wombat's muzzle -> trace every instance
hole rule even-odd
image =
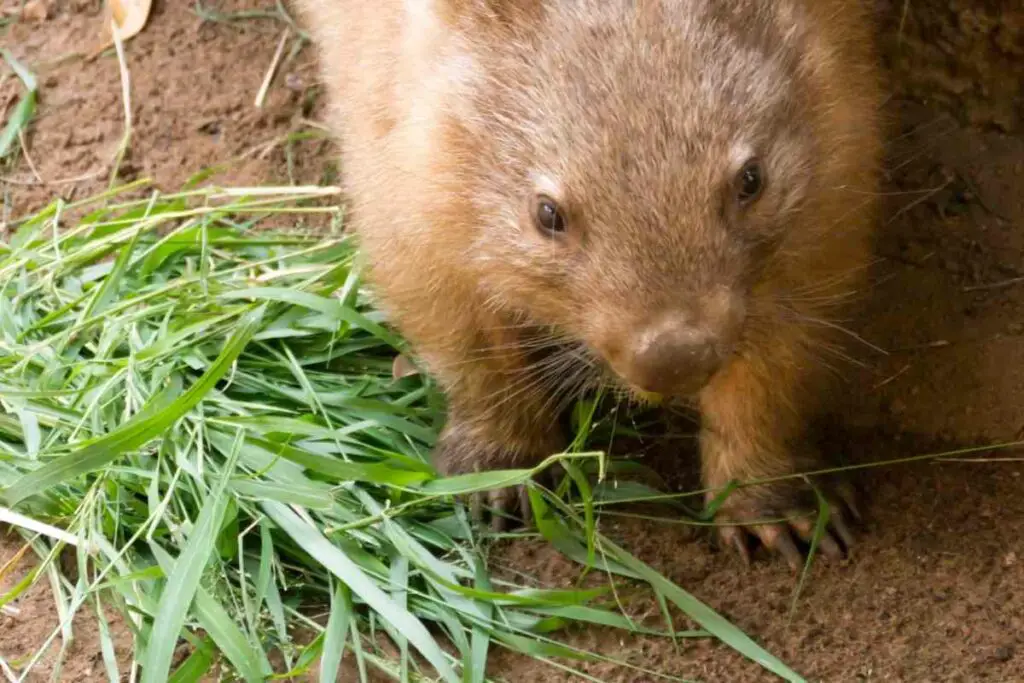
[[[667,395],[682,395],[696,392],[714,375],[724,360],[723,345],[717,335],[705,329],[684,325],[672,320],[667,320],[640,333],[626,352],[622,369],[615,368],[627,382],[644,391]]]
[[[739,306],[723,307],[722,315],[691,316],[681,312],[671,312],[656,317],[645,323],[635,323],[623,334],[621,328],[614,343],[605,344],[602,353],[611,368],[627,385],[641,392],[673,396],[691,395],[701,390],[730,357],[738,336],[743,317]]]

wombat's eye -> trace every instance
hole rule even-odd
[[[555,201],[549,197],[542,195],[535,200],[535,219],[538,229],[542,232],[550,235],[559,234],[565,232],[567,225],[563,212]]]
[[[743,166],[738,175],[736,180],[737,198],[741,206],[749,205],[759,198],[762,193],[765,182],[764,171],[761,162],[755,159],[749,161]]]

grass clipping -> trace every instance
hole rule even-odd
[[[499,646],[570,671],[580,659],[616,662],[643,677],[680,681],[673,675],[572,647],[552,637],[569,623],[595,624],[654,637],[715,637],[787,680],[803,680],[726,620],[599,533],[592,476],[596,456],[577,450],[560,456],[569,474],[558,491],[544,490],[531,481],[536,468],[441,479],[429,464],[429,452],[443,418],[442,396],[420,377],[392,378],[392,361],[403,345],[366,301],[348,237],[252,229],[262,219],[294,224],[310,213],[340,213],[311,201],[333,192],[327,188],[209,190],[118,202],[117,192],[74,204],[57,203],[19,223],[0,253],[0,520],[15,527],[43,561],[0,600],[8,609],[32,583],[49,578],[62,619],[47,643],[70,643],[73,616],[87,611],[99,621],[103,660],[109,680],[155,681],[197,681],[218,665],[247,682],[296,677],[333,682],[345,660],[364,682],[374,671],[396,680],[487,681],[488,656]],[[455,495],[528,481],[539,534],[589,570],[587,587],[558,591],[500,579],[487,570],[483,532],[472,527]],[[623,586],[653,591],[668,627],[642,626],[626,614]],[[116,656],[107,609],[119,609],[134,639],[130,662]],[[676,633],[671,625],[670,604],[696,622],[702,630]],[[0,662],[3,671],[23,677],[41,662],[42,649],[27,662]],[[77,553],[77,575],[57,571],[59,554]],[[612,575],[633,579],[612,591]]]

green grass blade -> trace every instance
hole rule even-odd
[[[33,73],[18,60],[7,50],[3,49],[0,54],[12,69],[17,77],[22,81],[25,88],[29,91],[36,91],[38,87],[36,78]]]
[[[126,451],[143,445],[166,430],[204,398],[231,367],[255,332],[264,312],[262,307],[246,315],[217,358],[200,378],[182,395],[148,415],[131,421],[120,428],[24,476],[3,492],[4,500],[12,507],[29,497],[75,477],[104,467]]]
[[[601,539],[601,544],[603,549],[619,563],[625,566],[676,605],[686,614],[704,629],[727,645],[790,683],[806,683],[802,677],[755,642],[746,634],[711,608],[620,547],[605,539]]]
[[[102,603],[97,595],[95,602],[95,608],[99,630],[100,648],[105,670],[107,674],[107,678],[110,683],[118,683],[121,679],[115,649],[111,635],[108,621],[104,611]]]
[[[197,683],[202,680],[214,663],[215,650],[211,638],[207,637],[200,640],[189,656],[173,673],[168,679],[168,683]]]
[[[222,293],[218,298],[225,299],[245,298],[245,299],[282,302],[315,310],[339,322],[344,322],[354,327],[362,329],[397,349],[405,347],[402,340],[365,316],[333,299],[306,292],[270,287],[261,287]]]
[[[34,75],[11,55],[7,50],[2,50],[0,53],[22,81],[26,89],[25,93],[21,98],[11,113],[7,123],[0,135],[0,160],[7,156],[18,137],[20,132],[26,129],[35,112],[37,93],[37,84]]]
[[[323,650],[320,668],[319,683],[331,683],[338,680],[346,640],[352,615],[352,603],[348,587],[341,581],[337,581],[331,601],[331,611],[324,636]]]
[[[322,510],[329,509],[334,501],[329,488],[325,483],[322,488],[318,486],[300,484],[296,483],[278,482],[271,483],[252,480],[245,480],[237,479],[230,483],[231,490],[240,495],[257,500],[274,500],[282,503]]]
[[[391,572],[389,580],[395,602],[403,609],[408,609],[409,558],[396,553],[391,557]],[[409,677],[409,640],[400,633],[396,637],[399,647],[400,668],[399,675],[400,683],[408,683]]]
[[[399,606],[390,598],[351,560],[342,552],[328,541],[316,528],[303,521],[293,510],[275,502],[265,502],[262,506],[272,520],[300,546],[349,587],[357,595],[408,639],[431,664],[446,681],[455,683],[459,680],[441,649],[417,617]]]
[[[529,469],[496,470],[437,478],[425,483],[417,489],[427,495],[461,495],[524,484],[532,478],[534,471]]]
[[[24,406],[15,405],[14,410],[21,424],[23,441],[27,452],[30,457],[34,458],[38,456],[42,440],[42,434],[40,429],[38,417],[32,409]]]
[[[252,644],[233,619],[227,609],[204,588],[200,586],[196,591],[193,604],[193,613],[200,626],[205,630],[217,647],[231,663],[242,678],[249,683],[254,683],[265,680],[272,670],[265,653]],[[169,554],[157,545],[151,545],[151,549],[164,570],[169,573],[173,571],[174,561]]]
[[[584,532],[587,548],[587,566],[592,566],[596,559],[595,539],[596,525],[594,514],[593,496],[591,488],[584,474],[574,463],[566,461],[564,465],[567,472],[576,485],[581,495],[584,508],[585,527]]]
[[[264,520],[260,521],[260,537],[261,541],[260,562],[256,588],[256,610],[261,603],[265,604],[277,633],[277,638],[282,642],[287,642],[289,638],[288,627],[278,587],[273,573],[276,548],[273,543],[271,525]]]
[[[464,671],[464,683],[485,683],[487,658],[490,647],[491,640],[489,632],[478,624],[474,624],[472,628],[470,660]],[[478,556],[475,563],[475,586],[480,590],[490,592],[491,584],[482,560]],[[481,607],[485,621],[492,621],[494,614],[494,608],[491,603],[483,602]]]
[[[218,480],[205,501],[199,516],[188,538],[188,542],[178,557],[163,589],[154,620],[154,625],[142,661],[143,670],[141,683],[155,683],[166,680],[179,635],[185,623],[189,609],[213,550],[217,535],[221,527],[228,501],[224,493],[237,461],[242,435],[240,431],[234,449]]]
[[[272,671],[265,652],[250,641],[232,618],[230,612],[205,589],[199,588],[195,597],[195,613],[200,624],[211,636],[217,646],[247,683],[265,681]]]
[[[125,246],[121,248],[108,275],[104,278],[87,305],[83,308],[79,318],[79,323],[103,312],[112,302],[118,291],[135,248],[140,233],[136,232]]]

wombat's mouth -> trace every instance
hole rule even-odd
[[[632,399],[641,403],[660,403],[668,398],[691,398],[707,386],[728,362],[732,349],[716,349],[695,360],[683,357],[676,362],[669,361],[660,363],[652,368],[621,358],[613,360],[602,356],[602,364],[608,377],[623,390],[629,393]]]
[[[637,401],[644,403],[660,404],[668,398],[689,398],[695,396],[709,383],[716,373],[711,373],[698,377],[689,377],[683,380],[679,380],[671,386],[667,385],[662,388],[647,387],[631,383],[628,379],[620,377],[620,381]]]
[[[596,383],[611,389],[620,400],[626,401],[640,408],[660,406],[671,402],[692,400],[717,375],[717,371],[711,372],[705,377],[692,377],[676,382],[673,386],[661,388],[646,387],[617,371],[606,358],[600,357],[598,374],[600,375]]]
[[[639,404],[640,407],[656,407],[662,405],[666,399],[665,395],[659,393],[642,391],[644,390],[631,387],[629,391],[630,397],[634,403]]]
[[[708,358],[696,359],[700,362],[686,362],[685,358],[679,362],[661,366],[654,373],[640,371],[619,359],[611,358],[586,341],[539,330],[536,335],[528,335],[523,344],[535,373],[550,375],[545,383],[555,395],[579,394],[602,387],[609,390],[619,398],[641,407],[659,405],[671,400],[692,398],[708,384],[726,363],[732,349],[718,349]]]

